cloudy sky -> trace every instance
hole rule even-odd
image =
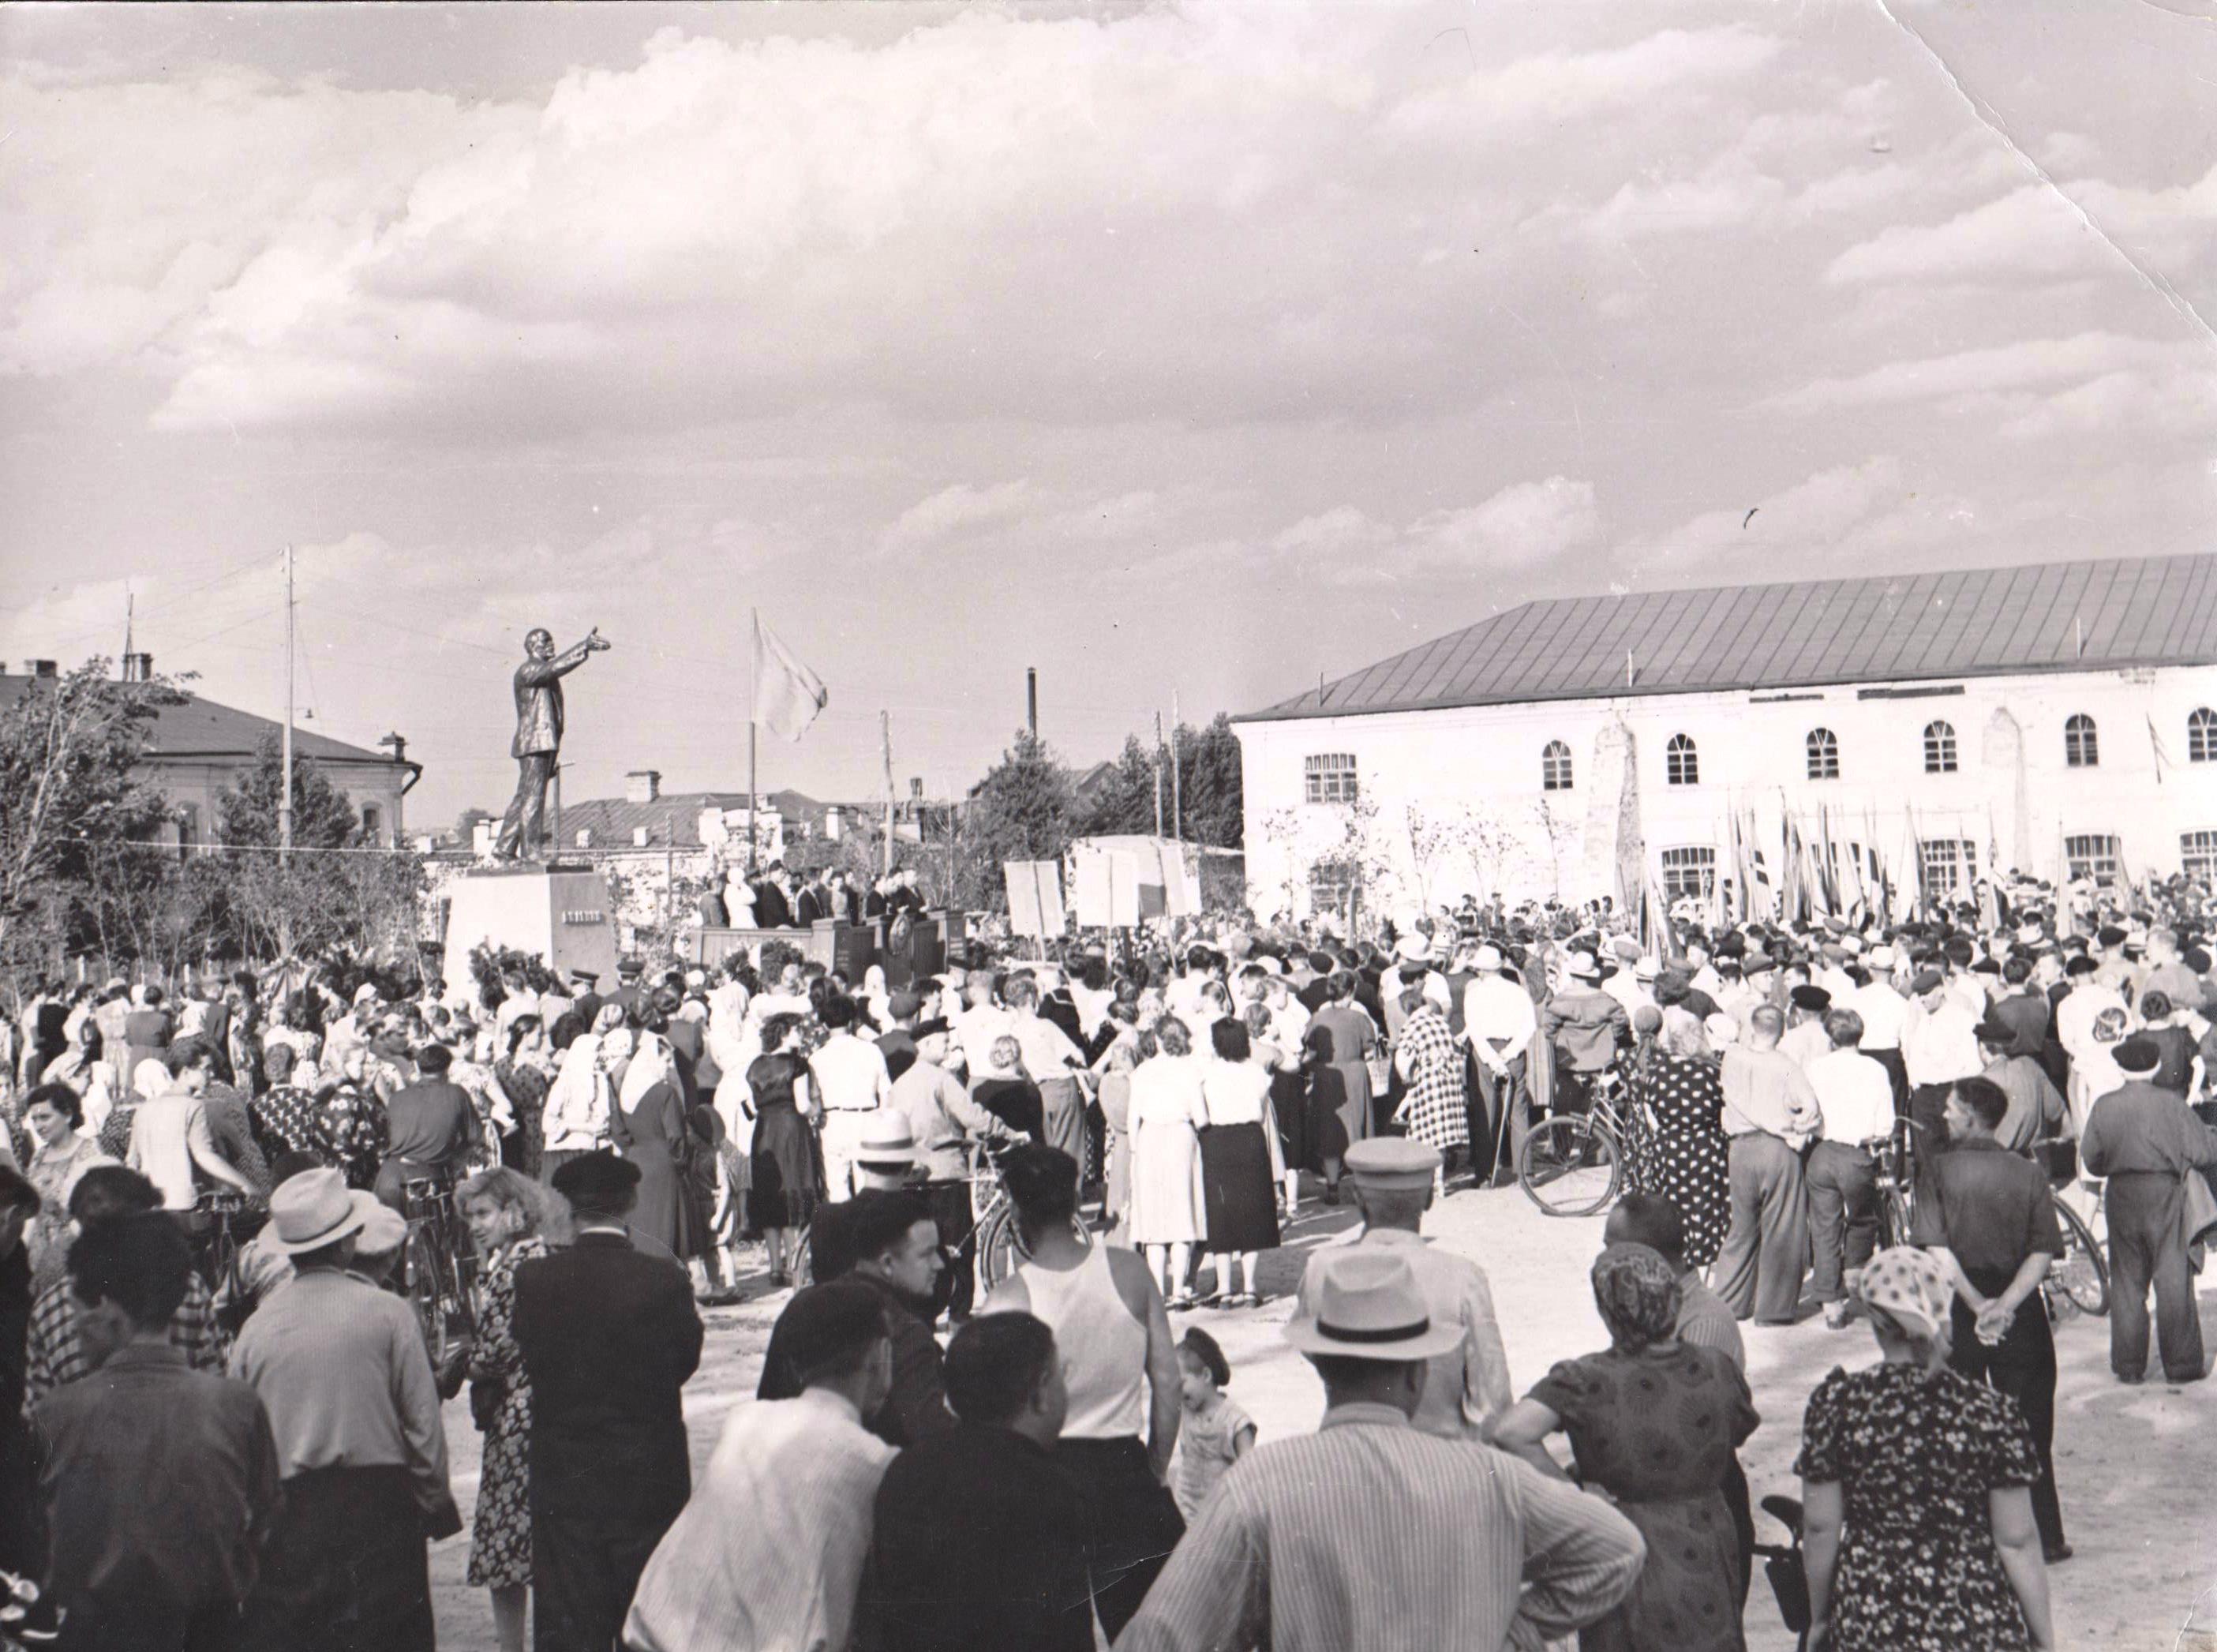
[[[1043,732],[1073,761],[1104,756],[1176,696],[1188,718],[1255,708],[1535,595],[2210,548],[2217,469],[2217,29],[2195,0],[1734,4],[1624,0],[1240,4],[1139,6],[29,8],[0,15],[0,659],[116,652],[129,588],[143,646],[214,696],[274,716],[283,703],[279,555],[298,547],[302,708],[324,732],[364,743],[398,728],[428,766],[412,822],[506,798],[509,674],[529,624],[617,642],[572,683],[571,797],[602,795],[648,765],[672,789],[744,784],[747,613],[755,606],[830,684],[832,708],[798,747],[765,739],[763,783],[861,799],[879,792],[878,711],[892,710],[897,770],[942,794],[972,781],[1022,719],[1024,666],[1041,668]]]

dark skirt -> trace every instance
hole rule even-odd
[[[1271,1079],[1271,1097],[1286,1164],[1288,1169],[1319,1169],[1309,1119],[1307,1085],[1305,1074],[1297,1070],[1273,1072]]]
[[[1096,1612],[1112,1641],[1128,1623],[1186,1529],[1171,1492],[1152,1476],[1145,1445],[1138,1438],[1098,1439],[1065,1437],[1055,1445],[1054,1460],[1078,1488],[1090,1511]]]
[[[634,1233],[647,1234],[682,1259],[701,1255],[708,1247],[707,1222],[685,1172],[677,1165],[667,1144],[658,1141],[640,1141],[624,1150],[623,1155],[641,1172],[635,1209],[627,1222]]]
[[[802,1228],[810,1223],[823,1185],[814,1134],[794,1107],[766,1107],[756,1122],[750,1153],[750,1184],[746,1195],[748,1225],[756,1230]]]
[[[1247,1253],[1276,1248],[1280,1242],[1269,1157],[1261,1123],[1204,1127],[1199,1131],[1206,1216],[1206,1250],[1213,1253]]]

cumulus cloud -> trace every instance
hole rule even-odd
[[[886,554],[905,554],[934,547],[958,535],[1010,519],[1030,510],[1035,497],[1028,480],[1018,480],[979,487],[965,482],[946,486],[909,507],[884,531],[880,548]]]
[[[1473,507],[1431,511],[1410,526],[1410,543],[1397,560],[1447,569],[1474,571],[1522,568],[1543,563],[1594,540],[1600,528],[1593,485],[1558,475],[1539,481],[1512,485]]]
[[[1767,405],[1782,411],[1806,414],[1850,407],[1875,407],[2001,393],[2101,376],[2129,366],[2160,364],[2176,355],[2175,346],[2101,331],[2092,331],[2065,338],[2026,339],[2008,345],[1893,362],[1849,378],[1824,378],[1772,398]]]
[[[1910,485],[1899,459],[1881,454],[1856,465],[1832,467],[1757,501],[1701,514],[1664,535],[1633,541],[1617,548],[1617,559],[1630,573],[1679,576],[1693,572],[1716,579],[1775,576],[1790,558],[1805,569],[1810,558],[1824,553],[1897,551],[1961,539],[1977,511],[1972,502],[1957,497],[1923,498]]]

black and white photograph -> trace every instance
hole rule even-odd
[[[2217,0],[459,0],[0,5],[0,1652],[2217,1652]]]

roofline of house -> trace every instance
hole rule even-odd
[[[2109,658],[1977,666],[1930,677],[1862,677],[1619,686],[1604,691],[1574,690],[1503,696],[1454,696],[1380,706],[1348,708],[1278,706],[1228,717],[1232,725],[1380,716],[1448,709],[1633,699],[1656,699],[1693,695],[1867,686],[1880,683],[1943,683],[1970,679],[2152,669],[2192,669],[2217,665],[2217,657]]]

